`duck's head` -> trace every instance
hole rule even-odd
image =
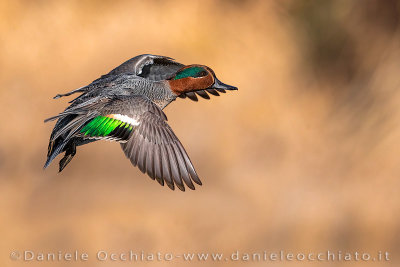
[[[238,90],[238,88],[233,86],[228,85],[223,83],[216,78],[214,71],[210,68],[206,66],[202,65],[192,64],[194,65],[188,65],[177,71],[173,77],[168,80],[171,90],[178,96],[186,93],[191,92],[208,89],[215,89],[219,91],[230,90]]]

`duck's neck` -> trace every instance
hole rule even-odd
[[[167,81],[156,81],[158,82],[154,82],[150,83],[150,86],[142,93],[146,96],[152,101],[156,104],[162,109],[164,108],[170,103],[176,99],[177,95],[174,94],[171,90]]]

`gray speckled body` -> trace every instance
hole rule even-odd
[[[89,101],[91,102],[98,101],[103,98],[119,96],[129,96],[138,95],[145,96],[160,107],[162,109],[177,98],[177,97],[171,90],[167,81],[164,80],[160,81],[153,81],[131,74],[120,74],[97,81],[93,84],[88,86],[87,91],[73,101],[73,104],[69,107],[75,107],[76,105],[83,104]]]

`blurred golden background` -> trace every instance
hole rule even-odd
[[[120,252],[132,250],[153,253],[213,252],[230,253],[237,250],[250,253],[260,251],[316,252],[321,251],[366,252],[389,251],[391,260],[387,262],[370,262],[369,266],[398,265],[400,248],[400,126],[400,67],[400,1],[327,1],[210,1],[0,1],[0,103],[2,127],[0,133],[0,262],[2,266],[21,266],[22,261],[11,261],[10,251],[31,250],[37,252],[79,251],[90,253],[90,261],[73,264],[81,266],[121,266],[123,262],[98,262],[93,255],[97,250]],[[43,120],[64,110],[68,99],[52,100],[53,96],[85,85],[132,57],[144,53],[169,56],[184,64],[199,63],[212,67],[221,81],[240,87],[238,91],[196,103],[180,99],[165,109],[170,124],[188,152],[203,182],[196,191],[178,192],[160,186],[131,165],[117,144],[104,141],[78,148],[77,156],[61,174],[57,174],[59,157],[48,170],[43,170],[49,136],[54,123],[43,124]],[[180,260],[128,264],[167,266],[188,264]],[[26,266],[72,266],[69,262],[32,262]],[[232,263],[192,261],[192,266],[227,265]],[[348,262],[320,262],[321,266],[343,266]],[[259,266],[272,262],[250,262],[246,265]],[[364,261],[352,262],[352,266],[362,266]],[[303,261],[295,264],[307,266],[311,262]],[[277,262],[280,267],[294,262]]]

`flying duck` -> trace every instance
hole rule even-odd
[[[61,113],[45,120],[45,122],[57,120],[50,137],[47,158],[44,168],[48,167],[58,154],[65,152],[64,156],[59,163],[59,173],[63,170],[76,154],[76,147],[99,140],[109,140],[119,142],[127,158],[144,173],[156,180],[162,185],[166,184],[170,189],[174,190],[175,186],[185,192],[185,185],[194,191],[194,183],[202,185],[193,165],[180,141],[167,123],[167,118],[163,110],[166,106],[178,97],[197,101],[199,96],[206,99],[210,98],[209,94],[216,96],[228,90],[237,90],[237,88],[223,83],[217,79],[213,70],[206,66],[197,64],[185,65],[179,63],[168,57],[146,54],[134,57],[88,85],[64,94],[55,95],[55,99],[77,93],[81,94],[71,101],[69,106]]]

